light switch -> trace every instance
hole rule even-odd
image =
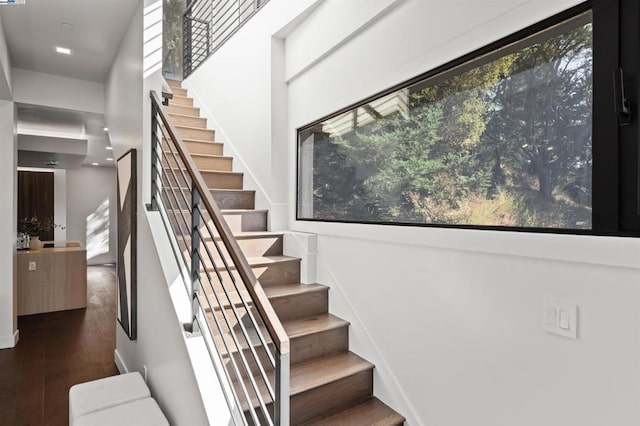
[[[578,317],[578,306],[574,304],[562,301],[549,299],[543,301],[542,318],[542,329],[550,333],[573,339],[577,339]]]
[[[570,313],[564,310],[560,310],[559,326],[561,329],[568,330],[570,329]]]
[[[30,261],[29,264],[29,271],[36,271],[36,262],[34,261]]]
[[[557,323],[557,310],[553,307],[547,307],[546,310],[546,322],[547,326],[555,327]]]

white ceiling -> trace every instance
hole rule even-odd
[[[138,4],[138,0],[27,0],[26,5],[8,5],[0,6],[0,15],[5,31],[12,64],[15,67],[84,80],[103,83]],[[63,55],[55,52],[56,45],[72,49],[72,55]],[[72,24],[73,28],[69,29],[62,27],[62,23]]]

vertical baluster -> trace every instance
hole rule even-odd
[[[274,410],[274,424],[280,426],[289,426],[290,380],[290,357],[289,353],[281,354],[279,350],[276,349],[275,393]]]
[[[152,110],[151,131],[151,183],[151,210],[158,211],[158,199],[157,201],[159,187],[158,178],[159,175],[158,170],[158,149],[159,141],[157,133],[158,123],[158,108],[153,101],[151,105]]]
[[[201,197],[198,189],[192,185],[191,210],[191,216],[192,220],[191,229],[191,284],[192,306],[192,320],[191,324],[186,324],[185,329],[190,332],[194,332],[197,312],[199,311],[197,297],[200,290],[200,256],[199,249],[201,242],[200,233],[197,231],[200,226],[201,217],[200,208]]]

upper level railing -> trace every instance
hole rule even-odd
[[[152,210],[159,210],[173,243],[174,253],[183,271],[188,290],[192,297],[192,322],[184,326],[190,332],[201,332],[214,364],[223,366],[218,373],[221,383],[227,384],[225,395],[231,412],[244,412],[235,424],[264,425],[289,425],[289,339],[232,233],[193,160],[170,120],[164,106],[155,92],[151,92],[152,110]]]
[[[187,5],[186,11],[183,16],[183,72],[185,78],[189,75],[227,40],[262,7],[266,4],[269,0],[190,0]]]

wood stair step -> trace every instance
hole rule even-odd
[[[176,87],[180,88],[182,83],[181,81],[173,79],[165,78],[165,80],[170,87]]]
[[[174,125],[186,126],[190,127],[206,129],[207,127],[207,119],[199,117],[187,115],[178,114],[169,112],[169,115],[171,120]]]
[[[255,190],[246,190],[242,189],[238,190],[228,189],[210,189],[211,194],[221,209],[255,209]]]
[[[215,131],[210,129],[206,129],[194,127],[179,125],[174,126],[177,131],[179,136],[183,139],[194,139],[213,142],[215,141]]]
[[[264,256],[262,257],[246,257],[249,265],[265,290],[270,286],[296,283],[300,283],[300,259],[287,256]],[[239,279],[235,265],[229,263],[229,267],[235,279]],[[211,266],[210,261],[206,258],[205,264],[210,274],[214,271]],[[223,276],[225,285],[231,283],[231,279],[229,278],[227,272]]]
[[[169,100],[169,106],[173,105],[180,106],[193,106],[193,99],[188,97],[176,95],[174,94],[173,98]]]
[[[165,107],[170,115],[174,114],[186,116],[199,117],[200,115],[200,108],[189,106],[169,105]]]
[[[239,190],[243,188],[243,173],[239,172],[229,172],[201,169],[200,171],[206,184],[208,185],[209,189],[237,189]]]
[[[271,304],[279,318],[282,322],[296,320],[300,320],[325,314],[328,312],[328,287],[320,284],[299,284],[284,284],[264,287],[265,293],[269,299]]]
[[[209,170],[222,171],[232,171],[233,158],[219,155],[199,154],[190,154],[196,166],[200,169],[204,168]],[[174,168],[177,161],[175,160],[172,151],[165,151],[166,158],[162,160],[164,165],[170,164]],[[182,160],[180,159],[179,163],[182,164]],[[178,157],[177,153],[175,157]]]
[[[221,211],[230,229],[234,233],[252,231],[267,231],[267,220],[268,210],[246,209],[225,209]]]
[[[290,384],[290,424],[302,424],[317,418],[326,417],[330,414],[345,410],[372,397],[373,388],[373,365],[362,358],[350,352],[345,352],[331,356],[312,360],[307,362],[291,365]],[[261,378],[255,377],[256,382],[264,398],[268,400],[268,393]],[[248,408],[245,401],[240,401],[244,409]],[[257,407],[257,399],[253,398],[252,404]],[[273,387],[274,380],[272,372],[270,378]],[[237,390],[240,385],[236,384]]]
[[[282,322],[282,324],[290,339],[291,350],[290,355],[291,366],[312,360],[334,355],[348,351],[348,322],[329,314],[324,314],[307,320],[301,319]],[[233,328],[233,332],[240,344],[240,348],[249,364],[252,373],[257,374],[259,370],[246,340],[242,334],[241,328],[237,325],[238,321],[232,309],[228,306],[223,314],[219,308],[206,312],[210,321],[214,321],[211,315],[215,315],[219,323],[226,326],[225,316]],[[226,362],[230,362],[229,356],[233,356],[236,362],[243,362],[228,328],[224,328],[222,333],[214,333],[215,342]],[[251,328],[245,320],[243,323],[249,334],[249,339],[256,354],[265,356],[258,356],[264,369],[271,369],[268,359],[263,353],[262,344],[254,328]],[[272,342],[265,327],[260,322],[259,326],[262,335],[269,346],[269,350],[273,352]],[[235,307],[235,311],[242,317],[246,314],[246,309]],[[254,318],[259,319],[256,308],[250,308]],[[212,329],[216,327],[215,322],[213,322]]]
[[[174,86],[170,86],[174,96],[181,96],[186,97],[188,96],[187,89],[181,88],[183,87]]]
[[[234,237],[238,243],[243,254],[248,257],[273,256],[278,256],[283,254],[283,234],[281,233],[266,231],[258,231],[256,232],[245,232],[235,233]],[[211,251],[216,250],[211,237],[207,236],[202,240],[208,246]],[[227,251],[218,234],[214,235],[216,242],[226,256]],[[185,248],[190,246],[191,239],[187,236],[185,240],[186,242]],[[179,235],[178,239],[181,243],[183,238]]]
[[[322,419],[317,419],[304,425],[325,426],[394,426],[403,425],[405,421],[404,417],[376,398],[373,397],[357,405],[332,416]]]
[[[183,138],[183,142],[184,142],[187,149],[191,154],[200,154],[219,155],[223,155],[223,143],[219,142],[215,142],[199,140],[195,139]]]

